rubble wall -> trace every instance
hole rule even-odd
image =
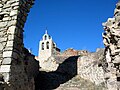
[[[24,24],[28,15],[28,11],[29,12],[34,0],[0,0],[0,80],[1,86],[0,88],[4,88],[6,90],[34,90],[34,78],[28,78],[28,74],[29,75],[26,71],[27,67],[24,66],[26,66],[25,63],[26,53],[24,52],[25,50],[23,43],[23,31]],[[29,73],[30,71],[27,70]],[[36,65],[38,64],[36,63],[35,63]],[[31,55],[30,57],[32,57]],[[34,60],[33,58],[32,60]]]
[[[105,79],[107,83],[106,83],[108,90],[120,90],[120,1],[119,1],[116,6],[114,13],[114,17],[112,18],[108,18],[107,22],[103,23],[104,28],[105,32],[103,34],[103,40],[105,47],[105,57],[103,66],[105,73]]]
[[[104,84],[105,80],[104,79],[104,72],[102,66],[100,66],[100,62],[101,64],[100,60],[103,59],[103,53],[95,52],[97,53],[93,53],[86,55],[88,56],[81,56],[78,61],[78,66],[77,64],[78,71],[77,71],[79,76],[84,79],[87,80],[88,80],[95,84],[96,85]]]

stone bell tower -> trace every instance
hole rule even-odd
[[[39,53],[38,60],[39,58],[40,67],[44,68],[45,67],[44,64],[47,59],[51,56],[56,54],[60,52],[60,49],[57,48],[56,44],[52,39],[52,37],[47,33],[47,29],[44,35],[43,36],[41,41],[40,39],[39,48]]]
[[[24,49],[23,40],[23,31],[24,24],[28,15],[28,11],[29,12],[34,0],[0,0],[0,90],[34,90],[34,89],[30,87],[28,82],[30,82],[32,85],[32,82],[28,80],[27,76],[25,72],[24,63],[24,56],[23,47]]]

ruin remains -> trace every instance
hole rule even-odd
[[[107,82],[108,83],[106,83],[109,90],[120,90],[120,1],[119,1],[116,6],[114,13],[114,17],[112,18],[110,18],[106,21],[108,22],[103,23],[104,28],[105,32],[103,34],[103,40],[105,47],[105,58],[103,68],[104,66],[105,74],[105,78]]]
[[[35,87],[34,82],[34,78],[36,73],[37,75],[38,67],[38,62],[34,60],[34,55],[30,54],[27,49],[24,48],[23,39],[23,31],[24,24],[28,15],[28,13],[30,10],[30,9],[34,3],[34,0],[0,0],[0,90],[34,90]]]
[[[71,88],[75,90],[79,89],[86,90],[120,90],[120,2],[117,3],[113,18],[109,18],[107,22],[103,23],[104,28],[105,32],[103,34],[103,41],[105,46],[105,50],[103,49],[98,49],[95,53],[91,53],[86,51],[78,51],[71,49],[66,50],[66,51],[61,54],[60,54],[50,51],[50,56],[48,51],[47,56],[41,58],[47,59],[48,65],[47,63],[45,67],[50,68],[49,72],[45,71],[39,71],[39,63],[36,59],[35,61],[35,56],[30,53],[24,46],[23,41],[23,28],[29,12],[31,7],[34,3],[34,0],[0,0],[0,90],[51,90],[55,89],[59,90],[63,89],[64,90],[71,89]],[[40,50],[40,52],[45,49],[46,51],[53,48],[57,48],[55,44],[46,32],[46,33],[43,38],[43,41],[41,41],[40,45],[43,46]],[[46,43],[44,47],[42,43]],[[66,87],[67,84],[67,89]],[[89,86],[91,85],[92,87]]]

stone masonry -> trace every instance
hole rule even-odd
[[[105,72],[105,78],[107,83],[106,83],[108,90],[120,90],[120,1],[119,1],[116,6],[116,8],[114,12],[114,17],[112,18],[110,18],[106,21],[108,22],[103,23],[104,28],[105,32],[103,34],[103,41],[106,49],[105,50],[105,58],[103,67]]]
[[[40,65],[41,69],[41,70],[50,71],[56,71],[59,65],[64,62],[64,61],[70,57],[79,56],[84,56],[89,54],[91,52],[89,52],[85,50],[75,50],[71,48],[70,48],[66,50],[65,51],[60,53],[61,52],[57,53],[56,54],[56,50],[55,53],[50,56],[46,61],[45,59],[43,64],[42,62],[43,65]],[[47,54],[45,52],[42,54]],[[44,67],[41,67],[42,66]]]
[[[59,90],[107,90],[105,85],[104,72],[103,68],[102,67],[101,61],[103,60],[104,56],[104,49],[100,49],[100,48],[95,51],[97,52],[91,52],[80,50],[69,49],[65,51],[59,55],[55,55],[50,57],[44,64],[46,68],[42,69],[41,67],[40,72],[36,80],[37,84],[38,85],[36,85],[38,89],[36,90],[54,90],[52,89]]]
[[[0,90],[4,89],[7,90],[34,90],[34,79],[33,77],[34,75],[29,78],[27,77],[31,74],[28,73],[31,72],[28,68],[30,66],[26,66],[29,65],[29,57],[30,56],[34,63],[34,56],[32,56],[29,52],[25,52],[28,51],[24,48],[23,41],[23,31],[24,24],[28,15],[28,13],[33,4],[34,0],[0,0]],[[33,64],[37,65],[37,62]],[[28,57],[27,55],[29,54],[30,55]],[[28,61],[24,61],[27,59]]]
[[[59,54],[60,53],[60,49],[58,48],[56,44],[53,40],[51,36],[48,34],[47,29],[46,31],[39,43],[39,48],[38,59],[40,67],[44,69],[46,68],[45,64],[48,58],[52,56],[52,55]]]
[[[104,84],[104,81],[105,82],[108,89],[109,90],[120,90],[120,2],[117,3],[115,11],[114,16],[113,18],[109,18],[107,22],[103,24],[105,32],[103,34],[103,40],[105,47],[105,56],[103,65],[103,69],[101,66],[100,60],[101,62],[103,58],[103,53],[99,50],[98,49],[96,53],[90,53],[86,51],[77,51],[72,49],[66,50],[63,54],[55,55],[50,57],[47,62],[48,62],[47,67],[52,61],[52,67],[48,67],[53,72],[47,72],[43,71],[39,72],[39,62],[35,60],[35,56],[30,53],[25,47],[24,49],[23,38],[23,27],[31,7],[34,3],[34,0],[0,0],[0,90],[35,90],[35,86],[36,82],[34,80],[38,80],[38,85],[40,84],[44,84],[46,89],[47,88],[45,83],[46,81],[51,88],[54,84],[58,84],[56,86],[51,89],[51,90],[56,88],[61,84],[63,84],[68,81],[68,82],[75,81],[75,82],[72,83],[78,84],[79,83],[75,83],[78,78],[82,78],[91,82],[97,85]],[[40,82],[42,79],[44,82],[39,83],[38,78],[40,78]],[[38,76],[40,75],[40,76],[45,75],[43,76],[48,78],[44,78]],[[53,81],[53,84],[49,83],[48,82],[49,81]],[[77,78],[73,78],[76,76]],[[41,88],[37,89],[41,90]],[[36,79],[34,78],[39,77]],[[94,89],[89,89],[92,90]],[[105,81],[104,80],[105,77]]]

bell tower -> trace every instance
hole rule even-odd
[[[38,57],[39,61],[40,65],[39,63],[40,67],[42,67],[43,69],[45,61],[48,60],[49,57],[55,54],[53,53],[56,52],[56,43],[53,42],[52,37],[48,34],[47,29],[44,35],[43,36],[41,41],[40,39],[39,48],[39,56]],[[60,50],[59,49],[59,51],[60,51]]]

